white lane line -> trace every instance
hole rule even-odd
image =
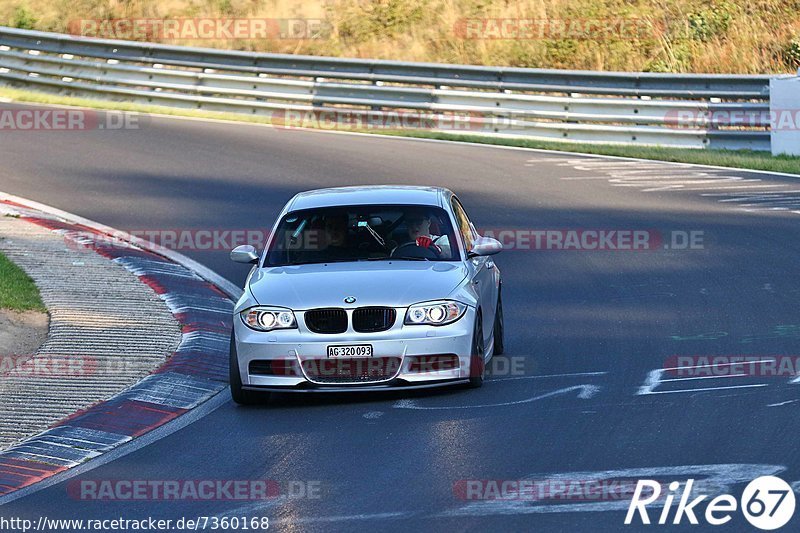
[[[748,196],[735,196],[731,198],[720,200],[720,202],[739,202],[743,201],[766,202],[789,201],[794,201],[800,199],[797,193],[788,193],[785,191],[765,191],[761,194]]]
[[[704,183],[710,183],[706,180],[698,180],[696,181],[686,181],[669,184],[661,184],[661,186],[653,187],[649,187],[642,190],[642,192],[653,192],[668,191],[672,192],[679,191],[684,188],[685,185],[698,185]]]
[[[559,166],[570,166],[575,170],[591,172],[595,170],[595,175],[560,177],[564,181],[605,180],[612,186],[640,188],[643,193],[698,191],[722,191],[752,189],[757,189],[760,194],[771,194],[767,189],[786,187],[786,184],[764,184],[761,179],[727,175],[732,170],[719,167],[701,167],[688,164],[668,166],[663,162],[645,162],[639,165],[634,164],[629,160],[617,162],[569,160],[557,162]],[[784,197],[780,199],[788,198],[785,202],[776,203],[772,200],[752,199],[769,205],[757,205],[755,209],[747,209],[751,204],[740,205],[748,212],[786,211],[790,208],[800,207],[800,199],[795,200],[792,196]],[[720,202],[741,202],[745,199],[733,197]],[[796,191],[775,191],[772,194],[787,195]],[[536,160],[531,158],[525,166],[534,166]],[[704,196],[713,196],[707,192]]]
[[[519,405],[537,401],[578,390],[578,398],[586,400],[591,398],[599,392],[600,388],[594,385],[585,384],[581,385],[572,386],[522,400],[492,404],[466,405],[445,406],[437,407],[426,407],[417,405],[417,400],[400,400],[395,403],[393,407],[397,409],[430,410],[472,409],[480,408],[501,407]]]
[[[563,157],[559,157],[557,158],[541,158],[530,159],[525,162],[528,163],[545,162],[550,163],[559,163],[568,162],[570,159]]]
[[[727,176],[721,175],[715,176],[696,174],[698,175],[664,175],[642,176],[625,177],[615,175],[611,177],[610,181],[614,183],[650,183],[654,181],[658,181],[665,180],[681,182],[694,182],[699,181],[705,183],[725,183],[732,182],[741,183],[749,181],[752,182],[759,182],[762,180],[756,179],[746,180],[742,178],[734,176]]]
[[[681,183],[695,184],[712,183],[720,184],[729,183],[751,183],[762,181],[757,179],[748,180],[734,176],[721,176],[717,177],[707,176],[640,176],[633,178],[624,178],[614,176],[607,181],[610,183],[630,183],[632,187],[650,185],[659,185],[665,182],[669,185]]]
[[[749,192],[733,193],[705,193],[701,196],[712,197],[730,197],[719,200],[720,202],[739,201],[755,198],[767,198],[780,197],[781,195],[794,194],[800,193],[800,191],[794,190],[787,191],[767,191],[762,193],[758,192],[748,193]]]
[[[662,394],[685,393],[720,390],[749,388],[766,387],[768,384],[753,384],[749,385],[738,385],[734,386],[712,387],[692,389],[683,389],[663,391],[652,391],[645,394]]]
[[[663,163],[651,161],[647,163],[642,163],[638,161],[620,161],[598,160],[587,160],[583,161],[579,160],[575,160],[568,163],[565,163],[577,169],[584,170],[591,170],[597,168],[627,168],[631,167],[646,168],[655,168],[663,166]]]
[[[730,378],[741,377],[747,377],[749,374],[729,374],[731,375],[713,376],[703,376],[680,378],[676,378],[664,379],[660,381],[663,383],[672,382],[689,381],[693,380],[714,379]]]
[[[700,379],[713,379],[725,377],[742,377],[746,374],[722,376],[696,377],[676,378],[662,379],[662,376],[669,371],[676,371],[706,368],[718,368],[735,365],[752,365],[769,362],[773,362],[773,360],[757,360],[755,361],[748,361],[714,364],[674,367],[653,370],[649,372],[644,382],[637,390],[636,395],[668,394],[732,389],[762,387],[767,386],[767,384],[757,384],[726,386],[698,388],[696,389],[682,389],[663,391],[654,390],[663,383],[686,381]]]
[[[788,400],[790,401],[779,402],[781,403],[768,404],[767,407],[774,407],[781,406],[798,402],[799,400]]]
[[[800,197],[796,197],[798,198],[786,199],[764,200],[760,200],[755,202],[749,203],[742,203],[738,205],[742,206],[756,206],[775,205],[777,206],[794,204],[800,202]]]
[[[656,369],[649,372],[645,381],[643,385],[638,388],[636,395],[644,395],[651,394],[654,389],[661,383],[661,376],[666,371],[661,369]]]
[[[609,183],[616,184],[627,184],[632,187],[675,182],[678,183],[693,183],[697,182],[706,183],[715,183],[740,182],[740,180],[733,178],[710,178],[706,176],[653,176],[627,177],[620,177],[612,176],[608,178]]]
[[[559,179],[563,180],[567,180],[565,181],[574,180],[602,180],[606,181],[610,179],[610,176],[585,176],[583,177],[563,177]]]
[[[688,366],[670,367],[662,369],[658,371],[681,370],[700,368],[712,368],[728,366],[748,364],[749,365],[754,364],[767,363],[774,362],[774,359],[764,359],[766,360],[743,361],[726,363],[712,364],[702,365]]]
[[[651,177],[650,174],[662,174],[666,176],[683,177],[691,176],[694,177],[729,177],[719,172],[704,172],[691,169],[684,169],[677,171],[661,167],[659,168],[648,169],[642,170],[638,169],[634,170],[620,170],[610,171],[609,175],[620,177],[630,176],[634,178],[638,177],[647,178]]]
[[[682,190],[689,191],[714,190],[726,190],[749,189],[759,189],[768,188],[783,187],[786,185],[780,184],[762,184],[760,185],[738,185],[722,187],[709,187],[687,188]],[[752,180],[755,181],[761,181],[759,180]],[[750,180],[744,180],[747,181],[752,181]]]

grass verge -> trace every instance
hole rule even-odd
[[[567,142],[501,138],[420,130],[352,130],[362,133],[381,135],[460,141],[480,144],[510,146],[527,148],[635,158],[776,172],[800,175],[800,157],[784,156],[773,156],[768,152],[688,149],[658,147],[614,145],[593,145]],[[117,110],[144,113],[267,124],[271,124],[270,117],[169,107],[61,96],[16,89],[0,87],[0,97],[19,102],[77,106],[94,109]]]
[[[45,312],[46,309],[40,297],[39,291],[33,281],[17,266],[0,253],[0,308],[18,311],[38,311]]]

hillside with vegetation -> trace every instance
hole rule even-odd
[[[22,28],[75,33],[76,23],[88,20],[229,19],[270,19],[277,29],[264,37],[243,36],[197,39],[185,36],[173,40],[157,33],[138,35],[99,35],[189,45],[283,53],[525,67],[662,72],[752,73],[795,72],[800,66],[800,0],[520,0],[163,0],[0,0],[0,24]],[[306,21],[306,32],[296,30]]]

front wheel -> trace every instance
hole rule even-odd
[[[239,369],[238,358],[235,342],[234,332],[232,330],[230,345],[229,370],[230,391],[232,400],[239,405],[253,405],[266,402],[269,398],[269,392],[259,392],[244,390]]]
[[[470,369],[469,388],[478,388],[483,385],[485,373],[484,348],[482,329],[482,316],[479,314],[476,320],[473,337],[473,343]]]

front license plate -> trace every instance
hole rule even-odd
[[[339,346],[328,346],[328,358],[342,358],[365,357],[372,357],[373,354],[372,345],[343,345]]]

